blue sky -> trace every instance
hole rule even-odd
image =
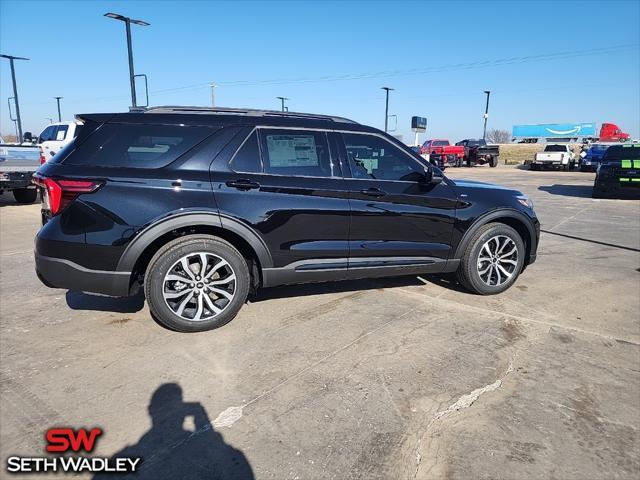
[[[289,2],[57,1],[37,2],[0,0],[0,50],[6,54],[28,57],[32,60],[16,63],[24,130],[36,133],[57,116],[54,96],[62,96],[63,120],[82,112],[126,111],[130,103],[124,24],[102,17],[108,10],[148,21],[151,27],[132,27],[136,72],[149,75],[150,104],[210,105],[210,81],[223,84],[215,90],[218,106],[279,109],[278,96],[290,97],[290,110],[341,115],[382,129],[384,122],[384,85],[395,88],[390,97],[390,114],[397,115],[397,133],[411,142],[410,117],[414,114],[429,117],[428,137],[458,139],[482,136],[483,90],[492,90],[489,127],[511,129],[512,124],[552,122],[615,122],[634,137],[640,137],[640,1],[382,2]],[[14,133],[8,114],[7,97],[12,95],[8,60],[0,61],[0,133]],[[636,46],[535,61],[523,57],[598,49],[623,45]],[[516,58],[511,64],[501,60]],[[491,65],[476,64],[493,60]]]

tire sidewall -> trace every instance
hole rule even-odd
[[[192,332],[209,330],[220,327],[233,319],[245,302],[249,291],[250,281],[248,268],[245,260],[239,252],[228,243],[214,237],[202,236],[185,236],[174,244],[165,249],[161,249],[150,262],[145,281],[145,294],[151,313],[158,322],[170,329],[182,332]],[[168,307],[162,294],[164,277],[170,268],[179,260],[186,255],[198,252],[205,252],[213,254],[222,258],[229,263],[236,276],[236,291],[233,299],[223,312],[209,320],[195,322],[184,319],[177,315]]]
[[[500,224],[490,227],[476,239],[471,249],[468,259],[469,265],[467,266],[469,274],[469,280],[474,288],[483,295],[500,293],[510,288],[517,279],[522,269],[526,251],[524,242],[516,230],[507,225]],[[516,268],[511,278],[506,282],[498,286],[488,286],[480,277],[477,267],[477,262],[480,251],[484,244],[491,238],[498,235],[502,235],[507,236],[513,240],[517,247],[518,251],[518,256]]]

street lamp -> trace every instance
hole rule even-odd
[[[110,12],[103,15],[106,17],[125,22],[126,31],[128,54],[129,67],[132,104],[133,107],[137,107],[135,87],[135,77],[133,60],[131,36],[131,23],[142,26],[149,26],[150,24],[141,20],[132,19],[128,17]]]
[[[289,100],[289,98],[279,96],[275,98],[282,100],[281,101],[281,111],[284,112],[289,110],[287,109],[289,108],[285,107],[285,101]]]
[[[486,140],[486,132],[488,116],[489,103],[490,91],[483,91],[486,95],[486,106],[484,116],[483,140]]]
[[[16,114],[18,139],[18,143],[22,143],[22,128],[17,88],[16,81],[14,64],[14,60],[30,60],[27,58],[14,56],[2,54],[0,54],[0,57],[9,59],[10,63],[15,104],[16,108]]]
[[[61,122],[61,116],[60,103],[60,99],[64,98],[63,97],[55,96],[57,97],[53,97],[57,102],[58,120],[58,122]]]
[[[382,87],[380,88],[386,91],[385,116],[385,129],[384,127],[385,134],[388,130],[388,119],[389,99],[389,91],[391,91],[395,90],[394,88],[386,87]]]
[[[219,87],[218,86],[217,84],[212,82],[209,86],[210,86],[211,90],[211,105],[214,109],[215,107],[215,88]]]

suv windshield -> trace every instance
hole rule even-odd
[[[447,141],[433,141],[433,146],[449,146],[449,142]]]

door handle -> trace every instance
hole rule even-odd
[[[226,185],[229,187],[236,188],[240,190],[245,190],[256,189],[260,188],[260,184],[246,179],[239,179],[237,180],[226,181]]]
[[[373,197],[382,197],[386,195],[387,194],[383,191],[377,188],[368,188],[370,189],[365,189],[360,191],[362,194]]]

